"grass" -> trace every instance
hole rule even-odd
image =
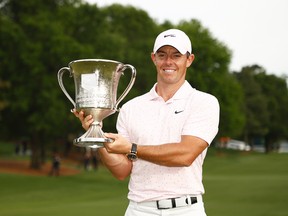
[[[229,215],[238,216],[242,215],[255,216],[288,216],[286,197],[288,196],[288,154],[269,154],[269,155],[253,153],[242,153],[231,151],[222,152],[217,157],[217,151],[213,150],[207,158],[204,168],[204,182],[206,190],[205,202],[207,214],[212,216]]]
[[[204,166],[204,182],[206,193],[204,196],[206,211],[208,216],[238,216],[242,215],[255,216],[288,216],[286,201],[288,194],[288,154],[271,154],[267,155],[258,153],[249,153],[219,150],[210,148]],[[128,181],[118,181],[111,176],[106,169],[102,168],[95,172],[82,172],[81,174],[73,176],[47,177],[26,176],[13,174],[0,174],[0,214],[4,216],[44,216],[48,215],[59,216],[67,215],[72,216],[90,216],[94,215],[109,216],[124,215],[127,204],[127,185]],[[0,144],[0,151],[3,149]],[[0,160],[2,156],[4,154],[0,154]]]
[[[126,182],[120,182],[111,178],[109,174],[104,169],[100,169],[97,173],[84,173],[79,175],[66,177],[38,177],[2,174],[0,176],[1,181],[0,206],[1,215],[10,216],[15,216],[26,215],[33,216],[39,215],[43,216],[50,215],[58,216],[69,215],[74,216],[84,215],[82,216],[97,215],[109,216],[114,215],[123,215],[127,204],[126,195],[127,191]]]

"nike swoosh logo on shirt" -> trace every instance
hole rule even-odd
[[[177,111],[176,109],[175,114],[178,114],[184,111],[184,110]]]

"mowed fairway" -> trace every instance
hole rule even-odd
[[[272,154],[268,155],[257,153],[251,153],[231,151],[216,150],[212,148],[209,149],[204,168],[204,182],[206,190],[204,197],[207,214],[209,216],[280,216],[288,215],[287,199],[288,195],[288,154]],[[30,176],[11,174],[0,174],[0,215],[7,216],[53,216],[90,216],[94,215],[98,216],[123,216],[127,205],[127,181],[118,181],[112,177],[108,171],[102,167],[98,171],[84,172],[80,174],[72,176],[49,177],[47,176]]]
[[[127,204],[126,194],[127,192],[126,182],[121,182],[113,179],[110,174],[102,168],[96,172],[88,172],[72,176],[49,177],[47,176],[38,177],[7,174],[0,174],[0,215],[3,216],[59,216],[84,216],[101,215],[105,216],[118,215],[124,215],[125,208]]]
[[[206,187],[206,193],[205,197],[207,214],[211,216],[239,216],[243,215],[252,216],[288,216],[288,210],[287,200],[288,194],[288,154],[270,154],[235,152],[232,151],[219,153],[211,151],[206,161],[204,173],[204,183]]]

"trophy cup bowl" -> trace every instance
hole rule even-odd
[[[82,147],[99,148],[103,147],[103,143],[108,142],[112,142],[112,140],[104,136],[102,129],[102,121],[108,116],[116,112],[119,104],[121,102],[131,89],[135,81],[136,75],[136,69],[131,65],[112,60],[100,59],[79,59],[81,60],[76,60],[69,63],[68,67],[61,68],[58,72],[58,82],[63,92],[73,105],[78,112],[82,110],[85,116],[92,115],[94,120],[87,131],[81,136],[73,141],[74,145]],[[74,77],[75,91],[75,102],[71,97],[66,90],[63,83],[63,74],[66,72],[70,72],[70,77]],[[126,88],[117,100],[117,91],[120,78],[126,69],[131,69],[131,78]]]

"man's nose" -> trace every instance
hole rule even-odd
[[[172,57],[171,56],[167,56],[166,61],[167,64],[170,64],[174,62]]]

